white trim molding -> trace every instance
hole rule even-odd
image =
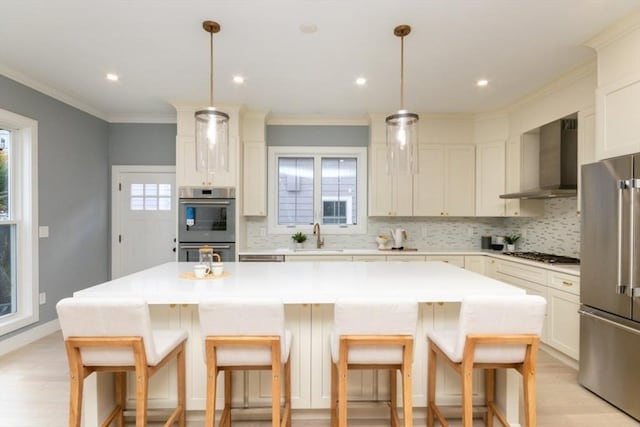
[[[26,331],[13,336],[1,341],[2,345],[0,348],[0,357],[10,353],[60,330],[60,327],[58,319],[54,319],[54,320],[41,324]]]

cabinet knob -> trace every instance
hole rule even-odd
[[[513,213],[515,214],[513,215],[516,215],[517,217],[518,213],[517,211]]]
[[[440,215],[443,216],[444,214],[444,212],[441,212]]]
[[[568,281],[562,281],[562,284],[569,287],[574,285],[573,284],[573,283]]]

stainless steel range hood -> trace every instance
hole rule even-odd
[[[577,195],[577,119],[575,115],[549,123],[541,127],[540,132],[539,177],[539,186],[534,188],[519,192],[500,195],[501,199],[545,199],[561,197],[571,197]]]

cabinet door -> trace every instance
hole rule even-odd
[[[492,258],[488,258],[485,262],[485,275],[491,278],[498,279],[498,262],[496,259]]]
[[[386,154],[386,146],[383,144],[372,144],[369,148],[369,163],[368,167],[369,179],[369,208],[368,212],[369,216],[393,216],[392,196],[393,184],[391,177],[387,175]]]
[[[382,255],[354,255],[353,257],[353,261],[366,262],[386,262],[386,256]]]
[[[580,321],[578,311],[580,304],[580,296],[550,288],[548,290],[548,304],[547,309],[548,325],[546,341],[549,345],[575,359],[578,360],[579,356],[579,327]]]
[[[311,379],[309,374],[311,367],[311,306],[307,304],[285,305],[285,321],[286,327],[292,334],[293,338],[290,352],[291,374],[291,394],[292,408],[298,408],[307,409],[311,407]],[[245,397],[250,407],[261,406],[269,407],[271,403],[271,371],[247,371],[247,391]]]
[[[176,145],[176,181],[178,186],[199,186],[212,185],[208,181],[205,173],[196,170],[195,138],[191,136],[187,137],[181,136],[177,138]]]
[[[595,162],[596,157],[595,152],[595,121],[596,121],[594,108],[589,108],[581,111],[578,114],[578,172],[577,176],[578,182],[577,207],[577,213],[580,214],[581,204],[581,166],[590,163]]]
[[[475,146],[471,145],[453,145],[446,148],[446,163],[447,167],[444,191],[445,211],[447,216],[475,216]]]
[[[498,197],[505,192],[505,141],[495,141],[495,142],[476,144],[476,216],[504,216],[505,212],[505,200]]]
[[[414,176],[413,187],[414,209],[414,215],[419,216],[445,216],[444,196],[445,174],[446,170],[445,165],[445,149],[443,145],[429,144],[419,145],[419,173]]]
[[[507,193],[513,193],[521,191],[522,146],[522,142],[520,137],[508,139],[506,149],[506,180],[505,185]],[[523,216],[542,216],[543,212],[544,200],[532,200],[506,199],[505,206],[505,214],[512,217]]]
[[[285,258],[286,262],[307,262],[312,261],[316,262],[341,261],[352,261],[352,256],[346,255],[287,255]]]
[[[464,269],[475,272],[479,274],[486,275],[486,271],[485,267],[487,260],[485,256],[464,256]]]
[[[405,217],[414,215],[413,202],[413,176],[409,175],[397,175],[392,177],[393,187],[392,186],[393,195],[392,202],[394,216],[401,216]]]
[[[244,142],[243,163],[243,214],[247,216],[266,216],[266,196],[267,192],[266,185],[267,180],[266,169],[266,144],[262,141],[256,142]]]

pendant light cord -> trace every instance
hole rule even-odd
[[[405,36],[401,37],[401,48],[400,81],[400,109],[404,111],[404,92],[403,88],[404,84],[404,37]]]
[[[214,106],[213,101],[213,32],[210,32],[210,106],[212,107]]]

